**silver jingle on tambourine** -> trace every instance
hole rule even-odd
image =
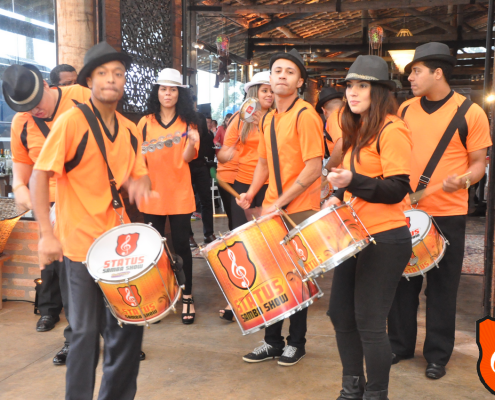
[[[164,146],[164,142],[162,141],[158,141],[160,142],[156,143],[156,148],[159,150],[163,149]]]
[[[156,139],[152,139],[150,142],[150,144],[156,144],[157,142],[157,140]]]
[[[173,139],[173,143],[175,144],[179,144],[181,141],[181,136],[175,136]]]
[[[141,151],[142,154],[146,154],[147,150],[148,152],[147,146],[144,146],[143,144]]]
[[[261,110],[261,106],[258,100],[254,98],[247,98],[242,104],[240,110],[240,118],[241,120],[249,123],[254,121],[254,120],[253,116],[255,112]]]
[[[169,139],[167,139],[164,143],[166,147],[171,148],[173,145],[173,141]]]
[[[157,145],[153,144],[150,143],[148,147],[148,152],[154,152],[156,146]]]

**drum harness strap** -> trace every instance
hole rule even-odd
[[[283,193],[281,177],[279,155],[276,135],[275,124],[275,119],[273,115],[272,117],[270,129],[270,138],[273,163],[275,177],[278,195],[280,197]],[[297,115],[296,122],[296,130],[297,128],[297,123],[299,116],[308,107],[304,107],[299,110]],[[299,100],[298,96],[296,99],[288,109],[286,112],[290,110],[295,104]],[[285,209],[289,206],[290,202],[285,205],[279,205],[280,209]],[[265,119],[263,118],[263,124]]]
[[[77,106],[83,113],[88,123],[93,134],[107,166],[107,170],[110,186],[112,197],[112,204],[114,211],[118,214],[121,224],[124,224],[123,217],[123,210],[121,214],[116,210],[123,208],[122,201],[118,190],[116,187],[116,182],[113,174],[108,163],[105,146],[102,134],[97,120],[95,115],[87,104],[82,103],[77,105]]]
[[[466,114],[473,102],[467,99],[466,98],[458,109],[456,113],[446,129],[446,130],[434,151],[421,176],[420,177],[417,187],[411,198],[417,205],[421,197],[424,192],[422,192],[415,197],[416,192],[426,189],[435,170],[449,144],[458,128],[461,127]],[[402,118],[403,118],[407,109],[406,107],[402,113]]]
[[[50,129],[46,123],[45,120],[41,119],[42,118],[33,117],[33,119],[36,124],[45,138],[45,140],[48,136],[50,132]],[[73,99],[72,100],[76,106],[81,103]],[[61,93],[59,96],[59,103],[60,101]],[[58,107],[58,102],[57,105]]]

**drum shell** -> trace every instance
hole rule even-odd
[[[118,319],[127,324],[133,324],[144,325],[146,322],[141,313],[141,310],[149,323],[162,319],[168,314],[178,298],[180,291],[177,283],[167,255],[163,252],[161,257],[156,266],[150,266],[144,273],[128,282],[129,286],[138,293],[137,297],[141,299],[139,306],[132,306],[132,296],[129,300],[127,283],[123,280],[118,282],[113,282],[97,281],[108,302],[113,309],[113,313]],[[166,285],[163,285],[162,278]]]
[[[317,286],[312,283],[304,283],[293,262],[279,242],[287,235],[287,230],[279,214],[273,214],[260,218],[256,223],[250,222],[238,228],[223,238],[212,243],[201,251],[207,260],[236,316],[243,334],[253,333],[265,327],[288,317],[301,309],[310,305],[317,297],[321,297],[322,293]],[[246,268],[247,287],[242,287],[242,280],[236,277],[235,271],[235,265]],[[234,254],[234,264],[229,256],[225,243]]]
[[[431,216],[428,215],[430,222],[428,229],[419,239],[413,242],[413,246],[411,258],[406,267],[403,274],[404,277],[412,277],[422,275],[437,265],[442,259],[446,249],[446,244],[445,240],[436,227]],[[406,211],[406,216],[415,215],[413,213],[423,213],[425,211],[417,210]]]
[[[301,273],[308,278],[314,278],[322,273],[334,268],[363,249],[369,244],[370,238],[361,223],[353,216],[351,208],[346,204],[341,206],[326,208],[315,214],[290,231],[286,239],[285,243],[298,258],[302,264]]]

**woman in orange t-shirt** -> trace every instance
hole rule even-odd
[[[151,199],[146,203],[142,202],[139,207],[144,216],[145,223],[151,223],[160,233],[164,237],[167,217],[169,217],[174,250],[182,259],[186,282],[182,300],[183,304],[182,323],[187,324],[193,324],[195,316],[192,293],[192,254],[189,244],[190,222],[191,213],[195,210],[194,192],[192,188],[190,171],[188,163],[197,157],[199,148],[198,118],[187,86],[182,85],[182,78],[179,71],[167,68],[161,71],[148,99],[148,114],[139,121],[138,128],[143,137],[143,141],[151,144],[154,139],[159,142],[165,140],[161,149],[157,147],[152,151],[147,151],[144,155],[148,168],[153,190],[159,193],[160,197],[155,199]]]
[[[273,108],[274,96],[269,81],[270,71],[264,71],[254,75],[250,82],[243,87],[247,97],[258,99],[261,110],[255,112],[255,121],[250,123],[240,120],[240,113],[234,114],[229,123],[225,136],[223,146],[217,155],[219,162],[229,164],[233,161],[238,160],[237,170],[233,187],[238,193],[244,193],[248,190],[253,179],[254,171],[258,162],[259,122],[263,116]],[[261,215],[261,208],[268,185],[267,182],[255,196],[248,210],[243,210],[237,203],[234,197],[230,195],[230,212],[232,217],[232,230],[248,222],[252,217]],[[233,314],[229,306],[219,311],[220,318],[233,322]]]
[[[386,62],[378,56],[359,56],[351,67],[345,80],[347,85],[341,123],[344,155],[341,169],[333,168],[327,178],[332,185],[341,188],[324,206],[337,205],[343,200],[351,203],[358,216],[375,240],[377,244],[370,244],[354,258],[349,259],[335,269],[328,313],[334,326],[340,356],[343,367],[343,387],[340,398],[387,399],[392,353],[386,330],[386,322],[400,278],[409,260],[412,250],[411,236],[402,210],[408,193],[412,144],[409,130],[401,119],[395,116],[397,106],[389,91],[396,85],[388,79],[388,67]],[[366,363],[367,380],[364,376],[363,355]]]

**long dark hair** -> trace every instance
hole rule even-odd
[[[190,91],[190,89],[186,88],[177,87],[178,91],[179,91],[178,100],[175,106],[176,108],[176,112],[183,122],[184,122],[188,125],[192,124],[198,126],[199,121],[196,113],[194,109],[194,105]],[[147,107],[146,114],[153,114],[157,120],[161,122],[161,118],[160,114],[161,106],[158,96],[158,93],[160,85],[154,85],[147,101]]]
[[[395,99],[387,87],[376,83],[371,82],[371,88],[370,94],[371,102],[368,112],[362,115],[353,113],[349,106],[346,96],[344,96],[345,103],[341,120],[341,127],[343,135],[343,155],[352,147],[359,163],[360,159],[360,150],[369,145],[376,139],[384,123],[386,117],[390,114],[396,115],[398,107]]]

